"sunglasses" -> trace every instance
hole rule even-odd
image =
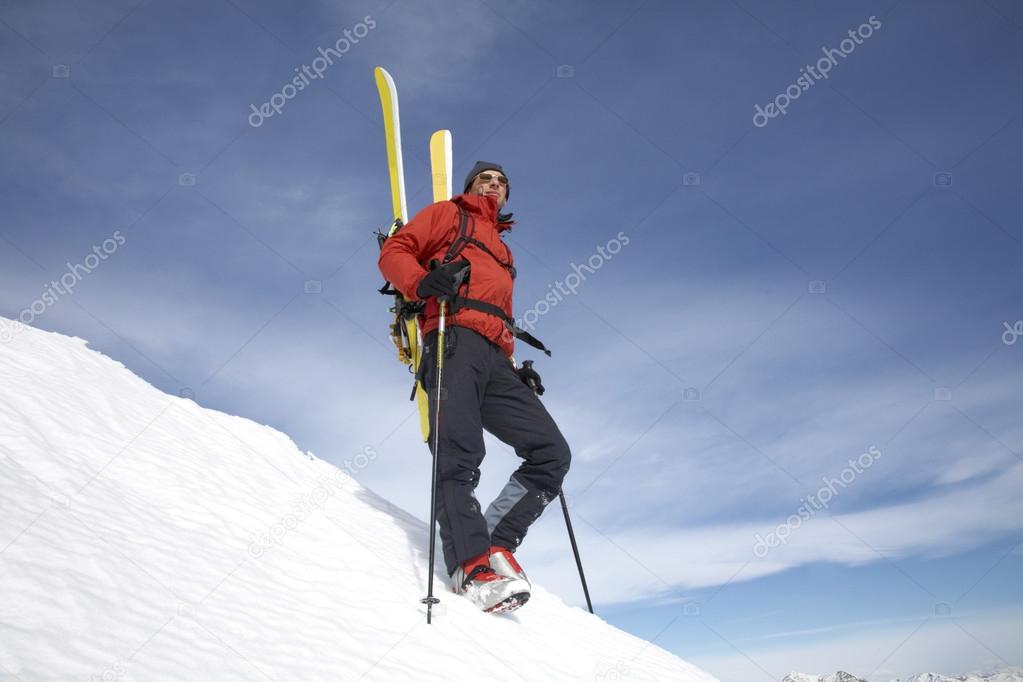
[[[509,182],[505,176],[488,173],[484,172],[479,174],[477,178],[484,183],[488,183],[496,177],[497,181],[502,185],[507,186]]]

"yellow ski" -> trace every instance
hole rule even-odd
[[[452,140],[450,130],[439,130],[432,134],[430,140],[430,153],[433,193],[434,202],[450,200],[452,193]]]
[[[377,87],[381,102],[385,131],[385,136],[392,197],[393,218],[401,220],[402,224],[408,221],[402,160],[399,109],[396,88],[393,80],[389,73],[381,67],[376,67],[374,73]]]
[[[394,220],[386,235],[380,235],[380,244],[404,225],[408,219],[405,190],[401,144],[399,109],[396,89],[393,79],[383,67],[375,67],[374,74],[382,109],[392,201],[392,212]],[[406,302],[400,293],[395,293],[392,311],[396,316],[391,329],[391,337],[397,347],[399,361],[410,367],[413,375],[417,373],[420,364],[422,341],[416,315],[406,313]],[[427,395],[420,384],[416,382],[414,393],[420,419],[421,434],[425,443],[429,438],[429,412]]]

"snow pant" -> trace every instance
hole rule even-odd
[[[436,509],[445,563],[450,576],[460,564],[487,551],[492,544],[515,550],[548,503],[557,497],[570,464],[570,449],[554,421],[534,392],[520,380],[508,356],[483,336],[468,328],[451,326],[445,332],[446,351],[441,386],[437,503]],[[510,446],[523,461],[484,514],[473,492],[480,479],[480,466],[485,454],[483,429]],[[422,379],[430,399],[430,426],[436,424],[436,331],[425,338]],[[432,433],[428,443],[432,451],[435,441]]]

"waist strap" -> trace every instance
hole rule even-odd
[[[545,345],[530,333],[522,329],[516,324],[514,319],[509,316],[498,306],[485,301],[460,296],[456,296],[449,303],[452,314],[460,309],[466,308],[494,316],[502,320],[507,330],[516,338],[551,357],[551,351]]]

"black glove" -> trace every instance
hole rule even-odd
[[[538,395],[543,395],[545,390],[542,384],[540,375],[532,368],[533,363],[532,359],[522,362],[522,366],[516,369],[516,373],[523,382]]]
[[[463,259],[440,267],[436,261],[431,261],[431,270],[420,282],[416,291],[417,296],[422,299],[433,297],[450,299],[456,295],[458,289],[468,272],[469,264],[467,260]]]

